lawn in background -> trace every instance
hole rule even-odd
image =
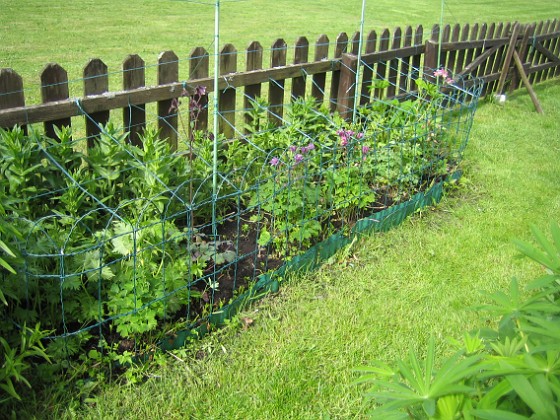
[[[39,76],[46,63],[56,62],[69,72],[71,96],[82,95],[83,84],[77,80],[82,77],[83,68],[91,58],[100,58],[107,64],[110,72],[120,72],[123,61],[128,54],[139,54],[146,62],[147,84],[155,84],[157,56],[163,51],[172,50],[182,59],[186,59],[195,47],[201,46],[213,53],[214,33],[214,1],[210,0],[21,0],[0,0],[0,68],[11,67],[23,77],[28,104],[40,102]],[[333,43],[340,32],[347,32],[350,36],[360,29],[361,0],[280,0],[221,0],[221,12],[220,47],[227,43],[233,43],[241,54],[253,40],[258,40],[267,51],[276,39],[283,38],[291,47],[299,36],[306,36],[312,45],[323,32]],[[530,22],[560,17],[559,0],[513,0],[507,1],[445,0],[443,12],[443,24],[510,21]],[[400,26],[423,24],[427,31],[441,19],[441,2],[434,0],[368,0],[366,4],[365,32]],[[110,78],[111,89],[118,89],[120,77],[116,75]],[[188,78],[188,65],[184,64],[180,78]],[[289,54],[289,60],[293,59],[293,49]]]

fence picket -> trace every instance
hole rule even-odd
[[[158,128],[162,139],[166,139],[170,145],[172,150],[177,150],[178,142],[177,136],[178,124],[178,117],[177,110],[172,108],[172,98],[157,102],[158,122]],[[158,72],[157,81],[158,85],[163,85],[171,83],[178,82],[179,78],[179,67],[177,55],[172,51],[165,51],[160,54],[158,58]],[[177,92],[178,97],[181,92]],[[179,90],[172,87],[173,90]]]
[[[299,37],[296,42],[295,49],[294,64],[307,63],[309,54],[309,43],[306,37]],[[292,81],[292,92],[291,94],[292,100],[301,97],[301,98],[305,97],[306,85],[306,75],[302,73],[302,76],[294,78]]]
[[[389,73],[388,77],[389,85],[387,91],[387,96],[390,98],[394,97],[399,91],[398,88],[398,83],[399,59],[394,59],[389,61]],[[402,32],[399,26],[394,31],[393,37],[393,41],[391,45],[391,49],[395,50],[400,48],[401,44]]]
[[[26,106],[25,105],[25,100],[23,88],[23,82],[22,77],[11,68],[4,68],[0,70],[0,110]],[[24,132],[27,136],[27,125],[22,125]],[[0,128],[9,129],[14,128],[11,127],[6,126]]]
[[[123,109],[123,119],[126,129],[129,133],[129,140],[132,144],[141,145],[141,141],[140,136],[144,130],[146,122],[145,109],[145,104],[137,104],[130,101],[128,107]],[[135,54],[128,56],[123,63],[123,90],[126,91],[146,86],[145,85],[145,62],[139,55]]]
[[[189,103],[189,131],[190,129],[189,137],[192,138],[192,130],[200,130],[205,131],[208,127],[208,92],[199,98],[196,111],[192,107],[193,103]],[[207,78],[209,74],[209,53],[202,47],[198,47],[193,49],[190,55],[190,59],[189,80],[193,80]],[[190,86],[191,99],[192,101],[196,86]],[[195,117],[195,120],[191,120],[191,117]]]
[[[389,29],[385,28],[380,36],[380,40],[378,50],[380,52],[389,50],[390,34]],[[376,79],[386,79],[387,67],[387,61],[380,61],[376,67]],[[380,87],[374,89],[374,97],[379,99],[384,97],[385,92],[385,88],[378,88]]]
[[[253,41],[248,47],[246,51],[246,70],[248,71],[258,70],[262,69],[263,55],[263,47],[259,42]],[[249,111],[252,107],[251,101],[261,95],[261,83],[251,84],[244,87],[244,109]],[[251,125],[253,121],[250,112],[246,112],[244,120],[247,126]],[[249,131],[246,127],[245,132]]]
[[[311,95],[316,99],[318,104],[322,104],[324,100],[324,96],[326,83],[326,72],[314,74],[312,80],[312,88]],[[323,34],[318,39],[315,45],[315,52],[314,61],[320,61],[328,59],[329,47],[329,38]]]
[[[331,112],[334,112],[337,106],[337,99],[339,90],[340,76],[341,73],[340,70],[334,70],[333,69],[331,79],[330,107]],[[333,59],[340,59],[347,50],[348,46],[348,37],[346,33],[342,32],[337,36],[336,42],[335,51]]]
[[[284,93],[285,79],[271,79],[269,83],[269,120],[276,125],[281,125],[283,114]],[[286,65],[287,45],[283,39],[279,39],[272,45],[271,58],[271,66],[272,68]]]
[[[223,134],[226,138],[230,138],[234,137],[235,129],[235,118],[236,92],[235,88],[229,86],[219,92],[219,111],[220,115],[219,120],[219,132]],[[220,75],[227,80],[227,75],[237,72],[237,49],[231,44],[226,44],[220,54]]]
[[[411,61],[412,63],[412,77],[410,81],[410,90],[413,91],[417,89],[416,81],[419,76],[421,63],[424,52],[423,50],[422,52],[417,54],[413,56]],[[414,41],[414,45],[418,46],[422,44],[424,38],[423,31],[423,26],[419,25],[415,32]]]
[[[47,103],[67,99],[69,98],[68,76],[66,70],[56,63],[51,63],[46,65],[41,74],[41,90],[43,103]],[[71,127],[71,120],[69,117],[49,121],[45,121],[44,126],[46,135],[51,138],[56,138],[54,126],[60,128],[64,126]]]
[[[96,58],[89,61],[83,70],[84,86],[84,96],[99,95],[109,91],[108,66],[101,60]],[[88,139],[88,147],[92,147],[94,142],[94,138],[100,134],[101,128],[109,122],[110,112],[106,110],[91,113],[85,116],[86,132]]]
[[[371,96],[371,88],[373,76],[373,69],[375,64],[370,65],[364,64],[362,75],[362,83],[360,103],[362,105],[366,104],[370,100]],[[370,31],[367,38],[366,42],[366,46],[365,53],[372,53],[376,51],[377,43],[377,35],[375,31]]]

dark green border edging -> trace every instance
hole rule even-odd
[[[420,209],[439,202],[442,198],[445,183],[460,179],[461,171],[449,175],[446,179],[435,184],[427,191],[417,193],[409,200],[373,214],[356,222],[347,237],[340,232],[334,234],[325,240],[315,245],[302,254],[294,257],[276,270],[260,275],[252,288],[237,297],[218,311],[212,313],[203,323],[192,328],[178,332],[173,338],[161,341],[159,347],[163,350],[170,350],[183,347],[189,339],[203,337],[213,328],[222,326],[248,304],[257,300],[268,294],[278,292],[280,285],[279,280],[289,273],[297,272],[302,273],[314,270],[338,251],[350,243],[354,237],[374,232],[386,231],[400,224],[410,215]]]

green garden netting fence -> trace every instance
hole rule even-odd
[[[2,204],[6,213],[3,241],[18,254],[10,261],[16,272],[3,271],[1,285],[4,301],[2,329],[6,331],[37,322],[51,332],[52,343],[69,342],[119,344],[144,340],[158,341],[163,348],[181,346],[186,339],[223,323],[246,304],[277,288],[289,273],[312,269],[361,234],[390,228],[421,207],[440,200],[445,182],[458,177],[458,165],[467,142],[482,84],[476,79],[454,79],[443,69],[428,72],[418,72],[413,91],[402,91],[395,99],[376,99],[375,90],[386,88],[389,82],[382,79],[371,81],[372,95],[364,99],[351,122],[311,100],[296,98],[285,104],[280,126],[268,117],[274,112],[263,99],[253,100],[246,126],[230,139],[214,139],[211,133],[196,130],[196,112],[207,106],[200,88],[192,98],[190,110],[184,112],[178,102],[174,104],[180,114],[190,114],[177,151],[160,139],[156,130],[147,128],[138,144],[127,142],[127,133],[108,123],[97,138],[74,138],[68,129],[59,129],[55,140],[30,130],[29,136],[19,129],[1,132]],[[214,145],[219,153],[213,162]]]

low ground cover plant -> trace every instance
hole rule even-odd
[[[460,340],[453,340],[457,350],[438,367],[435,363],[435,341],[431,340],[424,360],[413,352],[392,367],[380,361],[359,370],[363,373],[359,381],[369,385],[367,393],[378,406],[371,414],[373,418],[486,419],[558,419],[560,414],[560,226],[554,222],[550,229],[550,239],[537,228],[532,229],[537,245],[518,242],[518,247],[523,254],[542,266],[545,274],[521,287],[517,279],[512,279],[509,291],[488,292],[489,302],[478,307],[500,318],[496,329],[485,328],[473,333],[468,333]]]
[[[119,363],[144,355],[167,334],[166,325],[189,327],[232,298],[235,289],[253,277],[300,253],[336,231],[350,227],[359,217],[404,200],[455,170],[466,138],[457,126],[463,120],[443,111],[447,98],[440,85],[420,82],[418,95],[407,100],[380,102],[360,109],[356,121],[350,123],[302,98],[292,104],[286,125],[278,128],[268,122],[266,104],[256,99],[246,139],[219,140],[219,197],[213,197],[212,172],[213,136],[190,127],[187,143],[182,151],[174,153],[152,128],[146,130],[139,146],[128,143],[126,136],[109,123],[88,149],[65,128],[59,129],[55,139],[17,129],[0,132],[0,192],[5,215],[0,228],[2,256],[2,317],[0,332],[11,349],[30,331],[24,325],[35,325],[45,339],[46,354],[56,362],[51,370],[64,370],[86,348],[89,360],[99,364],[99,349],[109,349]],[[210,224],[211,214],[217,214],[218,236]],[[36,355],[42,354],[43,347],[35,347]]]

